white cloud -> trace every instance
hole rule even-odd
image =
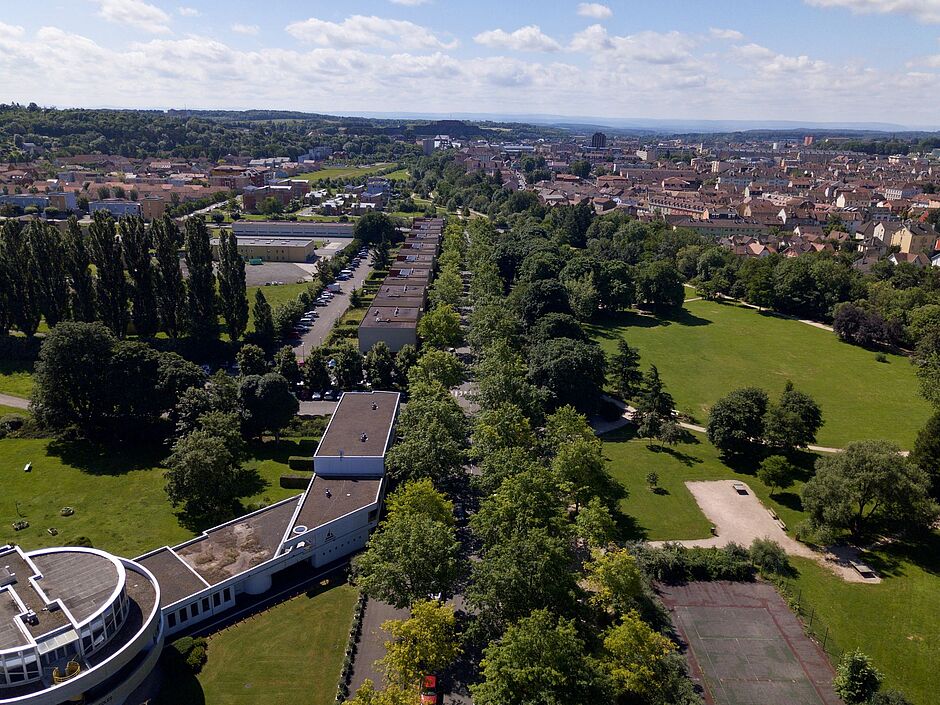
[[[561,46],[557,41],[543,33],[538,25],[529,25],[518,29],[512,32],[507,32],[501,29],[486,31],[475,36],[473,40],[479,44],[493,48],[501,48],[519,51],[542,52],[552,52],[561,50]]]
[[[940,0],[805,0],[808,4],[818,7],[834,7],[845,8],[857,14],[902,14],[912,16],[924,23],[940,23]]]
[[[709,28],[709,35],[713,38],[722,40],[737,41],[741,40],[745,37],[741,32],[736,30],[723,28]]]
[[[170,18],[168,14],[156,6],[147,3],[142,0],[92,0],[99,5],[98,15],[107,21],[130,26],[145,32],[154,34],[171,32],[168,26]]]
[[[239,34],[251,36],[257,35],[260,30],[259,26],[255,25],[250,25],[239,23],[233,23],[230,28],[232,32]]]
[[[582,2],[578,6],[578,15],[595,19],[605,19],[609,18],[613,15],[613,11],[607,6],[603,4]]]
[[[192,17],[197,17],[201,15],[201,12],[197,9],[192,7],[178,6],[178,12],[181,16]]]
[[[286,31],[296,38],[321,46],[338,48],[347,47],[360,47],[377,49],[450,49],[457,46],[457,41],[445,42],[434,35],[429,29],[408,21],[387,19],[371,16],[353,15],[340,23],[336,23],[316,18],[295,22],[287,26]]]
[[[22,37],[25,33],[24,27],[20,26],[11,25],[0,22],[0,36],[15,37]]]
[[[644,31],[624,36],[610,35],[603,26],[595,24],[575,34],[569,46],[570,51],[587,53],[597,58],[622,62],[632,62],[650,64],[678,64],[690,59],[690,51],[697,43],[693,36],[674,31],[666,33]]]
[[[940,54],[936,54],[920,58],[915,61],[908,62],[907,66],[910,68],[940,68]]]

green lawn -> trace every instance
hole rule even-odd
[[[765,505],[773,507],[791,530],[802,521],[799,493],[803,483],[799,481],[785,492],[778,491],[771,501],[769,489],[754,476],[755,467],[730,468],[720,460],[716,449],[701,434],[692,434],[692,442],[660,449],[658,443],[651,448],[646,439],[635,438],[629,427],[603,437],[603,448],[610,474],[624,486],[628,494],[621,504],[621,510],[633,520],[626,529],[629,537],[653,540],[706,538],[710,536],[710,525],[685,485],[685,481],[734,479],[747,482]],[[648,487],[645,478],[650,471],[659,475],[660,493],[654,493]],[[815,456],[806,453],[802,464],[810,467]]]
[[[347,178],[359,176],[368,176],[377,174],[390,166],[392,163],[381,163],[372,165],[344,167],[336,168],[327,168],[312,172],[299,174],[296,178],[301,179],[305,179],[312,183],[318,182],[330,178]],[[399,172],[393,172],[394,175]]]
[[[406,169],[399,169],[386,175],[389,180],[394,181],[407,180],[410,176],[410,172]]]
[[[30,413],[25,409],[3,405],[0,405],[0,417],[10,414],[15,414],[23,416],[26,416]]]
[[[278,305],[294,299],[300,294],[307,289],[310,284],[308,281],[303,283],[286,283],[282,285],[272,286],[264,286],[248,287],[246,291],[247,297],[249,304],[249,318],[247,330],[250,331],[254,330],[254,306],[256,291],[262,290],[266,300],[273,310]]]
[[[180,525],[174,510],[166,497],[159,453],[138,450],[95,449],[85,445],[63,445],[44,439],[7,439],[0,441],[0,545],[13,540],[28,550],[71,543],[80,536],[88,537],[96,547],[124,556],[132,557],[163,545],[178,543],[192,536],[192,532]],[[313,442],[283,440],[277,449],[272,441],[250,447],[252,457],[246,465],[257,469],[266,486],[256,496],[243,500],[246,505],[264,499],[274,502],[296,494],[298,490],[284,490],[279,485],[280,474],[288,472],[287,457],[293,454],[313,454]],[[30,528],[16,532],[11,523],[21,518],[29,520]],[[62,517],[59,510],[67,505],[75,509],[74,516]],[[31,473],[22,472],[28,462],[33,464]],[[58,535],[49,535],[48,528],[58,529]]]
[[[0,360],[0,393],[4,393],[25,398],[30,396],[33,382],[32,377],[33,367],[32,363],[9,360]]]
[[[830,638],[840,650],[860,649],[870,655],[885,674],[890,686],[900,688],[918,705],[931,705],[936,692],[936,664],[940,662],[940,541],[940,533],[925,545],[912,548],[898,545],[863,556],[885,579],[880,585],[849,584],[809,559],[792,560],[799,573],[792,586],[792,593],[800,595],[805,612],[814,611],[830,631]],[[738,479],[747,482],[766,506],[773,507],[792,533],[803,519],[799,498],[802,482],[770,499],[768,488],[752,475],[753,468],[743,467],[735,470],[722,463],[714,447],[699,433],[693,442],[662,450],[653,448],[626,429],[602,438],[609,471],[629,492],[620,507],[627,516],[623,527],[627,537],[657,540],[705,538],[710,534],[710,524],[683,483],[690,480]],[[662,494],[650,492],[644,478],[651,471],[658,472]],[[814,457],[808,453],[801,464],[808,466]]]
[[[818,435],[819,444],[841,447],[852,441],[873,438],[889,439],[908,449],[930,414],[929,405],[919,397],[917,380],[908,358],[888,354],[886,363],[878,363],[873,352],[840,342],[833,333],[804,324],[731,304],[702,301],[686,303],[683,312],[667,320],[630,312],[611,320],[588,327],[607,353],[614,352],[618,338],[623,337],[641,352],[643,366],[656,365],[679,410],[704,423],[711,404],[737,387],[752,385],[764,388],[774,399],[788,380],[814,397],[822,407],[825,423]]]
[[[290,703],[294,705],[328,705],[333,703],[357,593],[349,585],[336,585],[292,599],[210,637],[208,651],[208,663],[197,677],[183,673],[167,675],[155,705],[266,705],[270,703]]]

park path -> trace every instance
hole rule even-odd
[[[746,483],[736,480],[719,480],[715,481],[687,481],[685,484],[703,513],[715,528],[713,538],[670,541],[688,547],[724,547],[731,543],[747,547],[757,538],[769,539],[777,543],[790,555],[810,558],[848,582],[871,584],[881,583],[881,578],[864,578],[851,566],[852,561],[861,562],[858,549],[846,546],[833,547],[818,551],[790,537],[783,528]],[[746,494],[741,494],[735,489],[735,485],[743,485],[747,490]],[[664,541],[649,542],[654,546],[663,546]]]
[[[633,422],[633,418],[637,410],[633,407],[620,400],[604,395],[604,400],[612,403],[621,408],[623,412],[620,418],[610,421],[599,419],[592,419],[592,425],[597,435],[602,435],[623,427]],[[844,449],[817,445],[808,445],[807,449],[814,452],[834,454],[840,452]],[[707,429],[703,426],[680,421],[676,423],[683,429],[702,434],[707,434]],[[902,455],[908,455],[908,451],[902,451]]]
[[[723,294],[717,294],[717,297],[722,300],[736,303],[742,306],[762,312],[769,312],[776,316],[792,320],[823,330],[830,332],[835,332],[831,326],[815,321],[808,319],[801,319],[794,316],[773,311],[765,307],[761,307]],[[694,301],[702,300],[704,298],[700,296],[692,299],[687,299],[682,303],[688,303]],[[695,287],[687,283],[682,286],[695,290]]]
[[[19,397],[0,393],[0,405],[26,410],[29,406],[29,400]]]

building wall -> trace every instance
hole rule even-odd
[[[326,456],[314,458],[314,469],[317,475],[323,477],[379,477],[384,475],[384,458],[380,456],[365,456],[345,455],[343,456]]]
[[[376,343],[381,341],[386,343],[392,352],[398,352],[405,344],[417,345],[417,337],[416,326],[389,328],[380,328],[361,325],[358,332],[359,344],[359,350],[365,355]]]

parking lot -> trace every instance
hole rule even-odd
[[[290,341],[298,359],[302,360],[308,350],[322,345],[335,323],[346,311],[349,307],[349,294],[353,289],[361,287],[372,270],[371,257],[367,255],[353,271],[351,278],[344,281],[338,281],[340,288],[325,305],[313,307],[316,315],[309,328],[298,337]]]

